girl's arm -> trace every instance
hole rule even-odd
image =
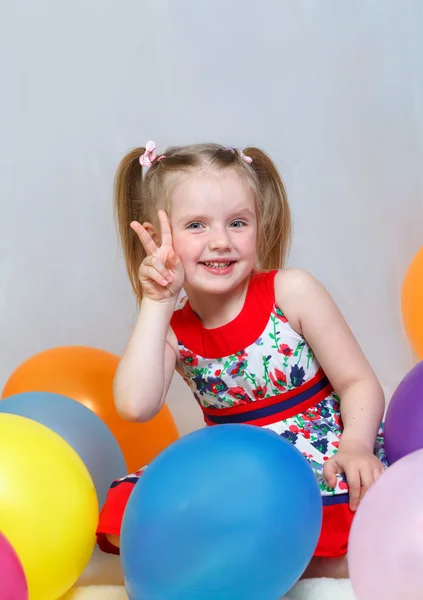
[[[159,248],[144,226],[134,220],[131,224],[145,250],[146,255],[140,266],[139,277],[143,292],[139,316],[130,340],[116,372],[113,388],[115,404],[120,415],[127,420],[146,421],[154,417],[163,405],[177,363],[178,349],[176,337],[169,325],[184,281],[184,271],[181,262],[173,250],[171,229],[166,211],[160,210],[158,214],[161,231],[161,244]],[[144,223],[152,229],[153,237],[159,237],[153,231],[151,224]]]
[[[383,468],[381,464],[373,455],[375,440],[383,416],[385,403],[382,388],[355,338],[332,298],[323,286],[305,271],[288,269],[279,272],[276,277],[275,288],[276,298],[292,327],[305,338],[341,400],[341,414],[344,426],[344,430],[337,455],[325,470],[325,475],[330,485],[335,485],[337,472],[345,472],[349,483],[352,507],[356,507],[360,493],[360,487],[367,488],[380,474]],[[344,456],[348,457],[348,466],[339,465]],[[355,463],[350,457],[357,457]]]
[[[176,304],[177,298],[173,297],[166,301],[157,302],[146,297],[142,300],[138,319],[127,347],[117,369],[113,386],[113,390],[116,408],[121,416],[127,420],[142,421],[147,421],[153,418],[159,411],[162,406],[169,388],[177,362],[177,347],[176,338],[169,325]]]

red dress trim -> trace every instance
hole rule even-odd
[[[269,272],[256,273],[251,277],[248,288],[243,308],[236,318],[223,326],[211,329],[205,329],[200,320],[187,301],[183,308],[174,312],[171,321],[171,326],[179,342],[196,354],[204,358],[215,358],[228,356],[246,348],[256,341],[261,335],[265,329],[275,302],[274,281],[277,270]]]

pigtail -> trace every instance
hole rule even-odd
[[[249,168],[253,169],[258,181],[259,194],[258,203],[259,216],[258,245],[257,252],[259,259],[259,268],[265,271],[282,268],[285,264],[291,241],[291,217],[286,190],[275,164],[265,152],[255,147],[250,147],[243,150],[244,155],[252,159]]]
[[[144,152],[145,148],[136,148],[130,152],[121,160],[116,173],[114,185],[114,205],[118,231],[124,256],[126,267],[133,290],[139,303],[142,297],[142,289],[138,276],[139,268],[145,257],[145,251],[135,232],[130,227],[130,223],[135,220],[142,223],[147,220],[145,195],[142,174],[142,168],[139,161],[140,157]]]

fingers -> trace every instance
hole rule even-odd
[[[385,468],[381,462],[378,460],[376,465],[369,465],[362,468],[360,472],[361,484],[362,487],[360,500],[362,499],[370,488],[379,478],[384,472]]]
[[[349,468],[348,471],[346,469],[345,473],[349,487],[350,507],[351,511],[356,511],[358,507],[360,501],[361,493],[361,482],[360,473],[358,469],[354,468]]]
[[[354,512],[357,508],[361,497],[361,485],[360,473],[357,468],[351,467],[345,469],[333,459],[329,459],[324,465],[323,474],[329,486],[335,489],[337,482],[337,475],[341,473],[345,473],[348,482],[350,501],[350,507]]]
[[[146,279],[150,279],[154,281],[158,284],[162,286],[166,286],[174,280],[173,275],[163,264],[159,257],[153,256],[147,256],[144,260],[140,268],[140,278],[145,280]]]
[[[131,229],[136,233],[145,250],[147,255],[151,255],[157,250],[157,246],[145,228],[137,221],[130,222]]]
[[[328,460],[324,465],[323,471],[323,475],[328,485],[333,488],[336,486],[337,480],[337,474],[339,471],[338,465],[335,460]]]
[[[372,465],[364,465],[360,470],[359,476],[361,481],[361,487],[360,500],[362,499],[369,489],[375,480],[374,473]]]
[[[171,229],[168,217],[166,211],[162,210],[158,210],[158,216],[160,224],[161,232],[161,242],[163,246],[172,246],[172,236]]]
[[[147,255],[151,255],[159,249],[156,244],[148,232],[140,222],[132,221],[129,226],[134,230],[146,251]],[[164,210],[158,210],[158,216],[160,224],[161,234],[161,246],[168,246],[172,247],[172,236],[170,224],[167,214]]]
[[[361,497],[361,484],[360,473],[358,469],[353,467],[346,469],[342,468],[334,459],[330,459],[324,464],[323,474],[329,486],[335,489],[337,482],[337,474],[345,472],[349,488],[350,506],[351,510],[356,511]]]
[[[373,475],[374,481],[375,483],[384,472],[385,470],[385,468],[381,462],[380,465],[378,467],[374,468],[373,469]]]
[[[180,264],[180,260],[179,258],[173,250],[169,253],[168,258],[168,260],[170,264],[173,268],[175,268]]]
[[[325,462],[323,470],[323,475],[329,486],[334,488],[337,484],[337,474],[345,473],[349,489],[350,507],[352,511],[356,511],[360,502],[369,489],[373,484],[385,471],[385,467],[377,458],[373,456],[369,459],[368,457],[362,457],[361,460],[346,460],[345,456],[343,459],[337,455]]]

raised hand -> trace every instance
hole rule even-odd
[[[156,301],[162,301],[178,295],[183,285],[184,279],[184,272],[182,264],[180,260],[176,255],[172,243],[172,235],[169,220],[167,214],[164,210],[159,210],[158,213],[161,231],[161,245],[158,247],[145,228],[139,222],[133,221],[130,225],[137,235],[145,250],[147,255],[141,264],[139,270],[139,279],[143,289],[144,296]]]

